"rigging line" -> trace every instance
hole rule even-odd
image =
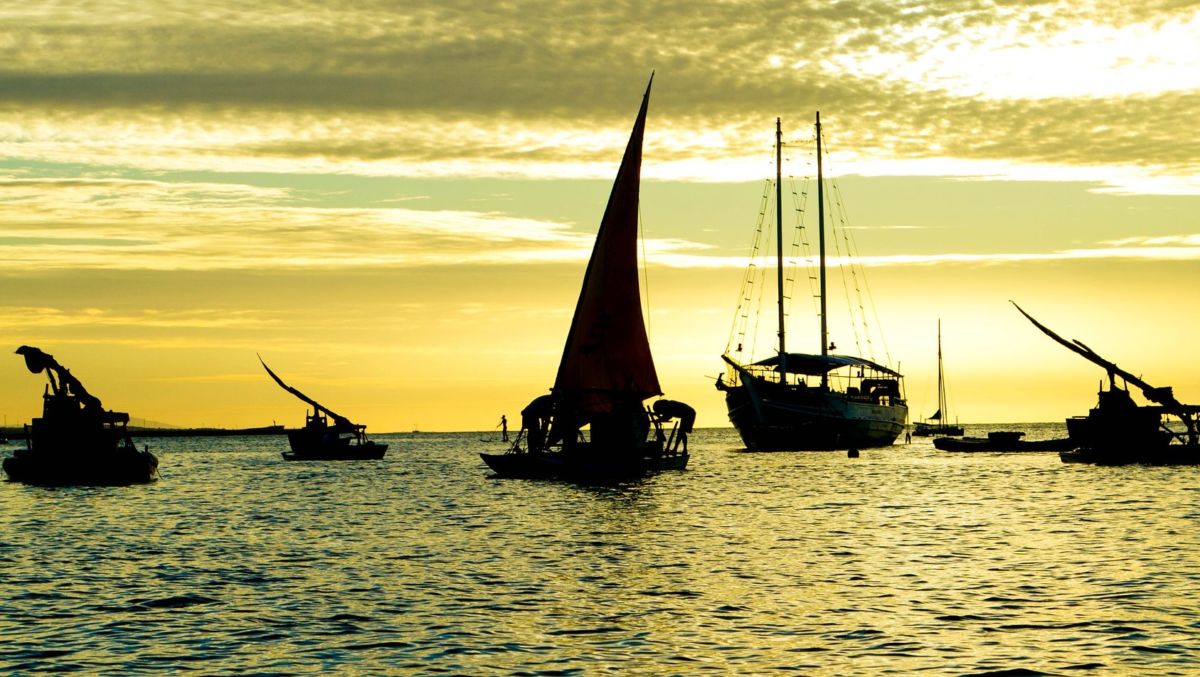
[[[762,321],[762,308],[766,298],[768,284],[766,278],[768,271],[768,266],[764,265],[758,267],[759,280],[757,302],[753,314],[754,322],[749,344],[750,348],[749,355],[750,360],[755,355],[754,351],[758,344],[758,336],[760,332]],[[761,260],[765,262],[771,259],[774,238],[769,237],[769,229],[764,226],[764,231],[768,236],[764,238],[765,242],[765,248],[760,249]],[[764,215],[768,212],[773,205],[773,181],[766,181],[767,193],[764,197]],[[770,219],[765,219],[764,225]]]
[[[849,247],[853,248],[866,297],[866,304],[870,309],[871,315],[874,319],[875,332],[868,334],[868,343],[871,343],[871,335],[877,335],[882,346],[886,364],[891,365],[892,359],[887,341],[886,334],[883,329],[876,305],[869,284],[869,278],[866,273],[865,267],[861,262],[861,257],[858,252],[857,241],[852,229],[846,228],[849,236]],[[867,311],[860,296],[859,302],[863,318],[864,328],[867,324]],[[840,189],[838,199],[841,200]]]
[[[785,302],[785,321],[790,320],[795,300],[795,293],[796,281],[801,272],[800,263],[801,244],[804,240],[803,217],[803,210],[799,205],[795,185],[795,176],[789,174],[787,179],[792,197],[793,217],[792,236],[787,255],[789,259],[785,284],[787,298]],[[790,152],[795,145],[790,142],[783,145],[789,152],[789,156],[785,159],[790,163],[792,159]],[[804,274],[809,274],[806,269]]]
[[[834,199],[838,206],[841,226],[840,233],[846,248],[847,259],[846,264],[849,270],[855,293],[853,301],[857,301],[858,309],[857,322],[861,324],[863,339],[867,345],[865,353],[870,359],[875,360],[869,325],[866,318],[863,306],[861,289],[859,285],[859,270],[862,266],[857,263],[857,252],[853,246],[851,238],[849,234],[851,230],[848,224],[848,211],[842,198],[839,186],[834,185]],[[852,300],[848,297],[852,321],[855,321],[855,317]],[[857,325],[856,327],[856,342],[857,340]]]
[[[748,265],[745,269],[740,287],[730,334],[725,353],[731,352],[735,339],[739,339],[739,345],[744,344],[753,302],[755,277],[759,261],[759,253],[763,230],[763,222],[767,207],[766,203],[771,183],[767,180],[764,184],[756,226],[753,232]]]
[[[834,231],[832,239],[838,259],[839,275],[842,281],[844,297],[847,305],[851,333],[857,352],[862,355],[861,342],[857,324],[854,320],[854,314],[851,301],[846,271],[849,255],[843,255],[840,234],[838,230],[840,219],[840,211],[837,219],[831,219],[831,227]],[[834,206],[841,208],[836,199],[837,189],[831,191],[833,199]],[[836,181],[827,178],[826,183],[832,187],[836,186]]]
[[[859,283],[860,273],[865,283],[865,271],[859,262],[857,248],[852,231],[848,224],[848,211],[842,195],[839,182],[831,181],[833,199],[838,209],[838,219],[841,225],[840,233],[846,248],[845,266],[849,268],[859,312],[856,317],[851,299],[847,289],[847,304],[851,320],[851,326],[855,334],[855,341],[861,355],[863,353],[858,332],[859,323],[862,329],[862,337],[867,347],[865,353],[870,359],[875,360],[874,347],[871,332],[862,298],[862,291]],[[844,283],[845,270],[842,274]]]
[[[793,207],[797,217],[797,231],[800,249],[804,265],[805,274],[808,279],[809,297],[813,318],[819,315],[819,309],[817,298],[819,293],[816,272],[816,264],[813,257],[811,245],[808,238],[808,230],[804,225],[804,218],[806,214],[807,199],[809,193],[808,184],[812,177],[804,177],[805,187],[797,193],[794,180],[792,184]]]
[[[841,206],[843,218],[847,221],[842,233],[846,240],[847,251],[851,253],[851,273],[853,277],[856,296],[861,321],[870,359],[875,360],[874,346],[871,328],[863,301],[862,289],[860,285],[860,277],[865,287],[866,276],[865,269],[862,265],[853,231],[849,224],[849,215],[838,186],[837,199]]]
[[[867,301],[866,305],[870,307],[871,315],[874,319],[875,334],[877,334],[881,343],[885,359],[885,364],[889,365],[893,364],[886,336],[881,323],[877,306],[870,288],[864,265],[858,262],[857,266],[861,274],[862,284],[865,290]],[[860,260],[857,243],[852,229],[846,228],[849,238],[848,248],[852,249],[856,261]],[[867,322],[867,312],[860,295],[859,304],[863,319],[864,329],[867,333],[868,344],[871,344],[872,333],[866,330]],[[837,200],[841,203],[842,199],[839,185],[834,185],[837,195]],[[847,211],[843,205],[843,214]]]

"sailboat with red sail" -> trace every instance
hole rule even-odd
[[[522,428],[509,450],[502,454],[480,454],[484,462],[500,476],[591,480],[638,476],[650,471],[685,468],[688,461],[687,438],[695,419],[694,409],[680,402],[660,398],[647,408],[645,401],[662,395],[642,314],[638,270],[638,220],[642,147],[650,90],[648,84],[593,247],[553,388],[527,405],[522,412]]]

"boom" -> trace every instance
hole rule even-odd
[[[23,356],[27,367],[31,373],[39,373],[47,371],[54,395],[74,395],[84,408],[94,408],[102,412],[102,402],[96,396],[90,394],[79,380],[71,374],[69,370],[56,361],[52,356],[35,347],[27,346],[21,346],[14,352]]]
[[[346,418],[334,412],[310,398],[298,390],[288,385],[268,367],[259,355],[260,362],[266,371],[278,385],[304,402],[313,406],[316,411],[322,412],[333,419],[336,426],[348,429],[353,429],[358,427]]]

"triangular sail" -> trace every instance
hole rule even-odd
[[[942,413],[941,409],[939,409],[931,416],[926,420],[941,420],[942,414]]]
[[[648,85],[603,217],[588,265],[553,390],[575,400],[576,405],[585,412],[597,413],[609,411],[614,400],[644,399],[662,394],[652,357],[641,308],[637,251],[640,173],[643,137],[650,89]]]

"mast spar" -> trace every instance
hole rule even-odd
[[[945,392],[942,350],[940,317],[938,320],[938,358],[938,411],[941,417],[939,421],[946,421],[946,405],[947,405]]]
[[[815,127],[816,133],[817,167],[818,223],[819,247],[819,289],[821,345],[821,357],[827,357],[829,343],[828,338],[826,292],[826,250],[825,243],[824,210],[821,126],[819,112],[817,110]],[[828,371],[822,375],[821,385],[823,389],[828,387]]]
[[[776,229],[777,239],[777,280],[778,314],[779,365],[781,381],[786,382],[787,377],[786,362],[785,323],[785,315],[783,241],[782,191],[781,187],[782,145],[781,118],[777,118],[776,141],[776,207],[777,225]]]

